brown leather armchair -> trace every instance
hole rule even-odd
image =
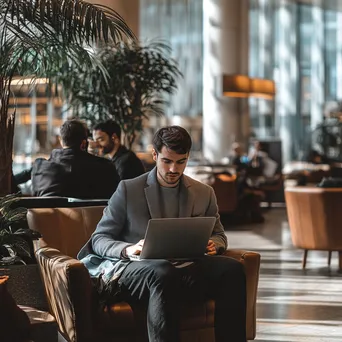
[[[69,341],[129,341],[142,340],[141,332],[138,328],[144,320],[144,310],[134,310],[125,302],[117,303],[100,311],[88,271],[81,262],[75,259],[76,255],[82,246],[89,238],[102,215],[103,207],[80,207],[78,208],[48,208],[30,209],[28,213],[28,222],[31,229],[38,230],[44,238],[35,244],[37,262],[39,264],[51,312],[57,320],[60,332]],[[182,341],[214,341],[214,301],[209,300],[204,303],[200,302],[192,306],[185,306],[181,313],[182,319]],[[237,259],[244,264],[247,280],[247,339],[254,339],[256,331],[256,299],[259,274],[260,254],[252,252],[232,250],[225,252],[227,256]]]
[[[304,248],[304,253],[302,267],[305,268],[307,258],[308,250],[320,250],[329,251],[328,264],[330,265],[332,251],[339,251],[339,269],[342,269],[342,228],[341,230],[342,214],[341,206],[342,198],[342,188],[297,187],[289,187],[285,189],[285,196],[289,223],[293,245],[299,248]]]
[[[211,185],[214,189],[220,214],[224,214],[231,213],[237,208],[238,200],[237,188],[236,179],[236,175],[232,176],[224,174],[215,174],[213,177],[213,183],[209,185]]]

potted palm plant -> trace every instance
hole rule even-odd
[[[21,199],[13,193],[0,199],[0,266],[6,266],[14,264],[22,264],[33,263],[33,257],[32,240],[39,238],[39,233],[35,232],[28,228],[26,219],[27,209],[22,207],[14,206]]]
[[[134,35],[118,13],[104,6],[94,5],[81,0],[0,0],[0,195],[11,193],[12,158],[15,111],[9,112],[9,100],[11,96],[11,85],[15,77],[29,77],[30,82],[33,86],[38,78],[45,78],[50,89],[60,89],[54,85],[61,84],[64,92],[68,93],[68,87],[72,82],[73,70],[80,65],[88,69],[96,68],[106,81],[108,76],[106,70],[94,54],[95,44],[102,42],[117,43],[125,37],[135,39]],[[70,71],[70,78],[63,84],[64,78],[59,79],[61,74],[68,74]]]
[[[177,88],[177,79],[181,74],[176,63],[170,56],[170,47],[162,41],[153,41],[146,44],[139,44],[135,42],[105,45],[97,50],[96,55],[109,76],[106,82],[99,67],[90,69],[81,65],[73,71],[75,75],[69,85],[69,94],[67,101],[74,113],[81,118],[86,120],[91,124],[113,118],[120,125],[125,137],[125,144],[130,150],[138,132],[142,132],[144,118],[148,119],[149,115],[161,115],[167,102],[166,97],[174,93]],[[92,88],[87,85],[86,80],[91,80]],[[67,73],[64,78],[68,78]]]
[[[47,309],[47,305],[37,265],[34,257],[32,241],[39,238],[40,234],[28,228],[26,217],[27,209],[17,205],[21,198],[15,194],[11,194],[0,198],[0,276],[9,276],[8,289],[15,300],[20,304],[29,306],[33,306],[40,309]]]

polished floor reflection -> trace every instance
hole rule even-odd
[[[342,341],[342,274],[338,270],[338,259],[337,252],[333,254],[331,267],[327,266],[328,252],[309,251],[306,271],[301,269],[302,251],[296,249],[292,246],[285,208],[274,208],[265,213],[266,220],[264,224],[249,226],[238,227],[238,231],[248,232],[259,235],[264,239],[255,239],[255,245],[249,240],[249,249],[254,249],[261,253],[261,267],[257,305],[257,333],[256,342],[276,341],[283,342],[329,342]],[[270,241],[270,249],[265,248],[265,239]],[[227,231],[228,238],[234,227],[230,227]],[[233,238],[231,243],[235,243],[233,233],[231,233]],[[262,243],[261,249],[257,244]]]

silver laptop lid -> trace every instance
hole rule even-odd
[[[140,255],[140,259],[192,259],[200,257],[205,254],[207,245],[213,230],[214,225],[216,221],[216,217],[188,217],[186,218],[169,218],[153,219],[149,220],[142,251]]]

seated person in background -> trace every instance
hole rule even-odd
[[[121,181],[117,190],[111,198],[97,227],[90,240],[81,250],[78,256],[85,264],[93,276],[104,270],[108,271],[120,292],[120,297],[132,304],[137,303],[147,303],[147,326],[149,341],[165,342],[169,341],[180,342],[180,318],[181,304],[187,301],[211,298],[215,299],[215,342],[227,341],[227,335],[233,342],[246,342],[246,286],[244,270],[238,261],[220,255],[227,249],[227,239],[221,223],[215,195],[212,187],[196,181],[183,174],[192,144],[190,134],[183,128],[176,125],[159,129],[153,139],[153,158],[156,162],[156,167],[151,171],[134,179]],[[207,255],[190,263],[174,263],[170,260],[154,259],[130,262],[129,256],[140,252],[144,243],[145,232],[150,218],[194,217],[201,216],[216,217],[216,222],[210,239],[207,245]],[[100,260],[96,269],[92,260],[96,259],[93,254],[97,255]],[[108,263],[108,258],[112,265],[105,270],[101,263]]]
[[[32,167],[30,168],[22,171],[13,175],[12,178],[12,192],[21,192],[23,188],[19,187],[19,185],[26,183],[31,180]],[[59,137],[56,133],[52,138],[50,142],[52,148],[54,149],[61,148],[61,145],[59,139]],[[31,195],[32,191],[32,186],[30,186],[29,192]],[[26,191],[28,190],[27,188]]]
[[[264,222],[264,218],[261,210],[260,203],[265,196],[263,191],[249,185],[248,182],[248,178],[250,174],[254,175],[253,171],[253,167],[251,166],[251,162],[247,156],[243,154],[242,149],[239,143],[235,143],[232,145],[233,153],[233,157],[232,164],[236,167],[237,181],[237,187],[238,203],[236,211],[234,213],[234,217],[238,223],[259,223]]]
[[[31,180],[32,166],[31,168],[24,170],[16,174],[12,174],[11,181],[11,191],[14,192],[20,192],[22,191],[19,185],[27,182]]]
[[[328,158],[321,154],[316,150],[311,150],[308,155],[307,160],[309,163],[318,164],[329,164]]]
[[[237,187],[238,203],[236,211],[234,212],[234,216],[238,221],[240,223],[263,223],[264,221],[260,204],[265,197],[265,195],[263,191],[255,187],[249,185],[247,179],[248,169],[243,169],[237,176]]]
[[[248,172],[248,176],[254,176],[253,182],[256,186],[260,185],[264,183],[271,184],[278,181],[280,176],[281,175],[277,174],[278,163],[269,157],[267,152],[264,151],[262,145],[259,141],[255,141],[254,145],[249,154],[250,164]]]
[[[234,167],[235,165],[236,171],[237,173],[245,169],[249,166],[249,159],[247,155],[242,152],[242,149],[239,143],[235,142],[232,146],[232,153],[231,157],[232,159],[231,163]]]
[[[96,147],[99,151],[101,156],[108,155],[111,161],[113,162],[121,180],[126,179],[134,178],[143,174],[145,170],[141,160],[137,157],[133,151],[127,149],[125,146],[121,145],[121,128],[117,123],[109,119],[108,121],[102,122],[96,125],[93,129],[93,138],[97,145]]]
[[[86,127],[80,120],[68,120],[60,127],[61,144],[63,148],[53,150],[49,159],[37,158],[33,165],[32,172],[32,186],[34,196],[57,196],[70,197],[84,199],[105,199],[110,197],[117,188],[119,181],[119,177],[113,164],[109,160],[92,155],[87,152],[87,132]]]
[[[262,176],[263,172],[263,166],[264,158],[268,156],[266,152],[262,151],[262,147],[260,142],[259,141],[255,141],[253,146],[250,151],[248,155],[250,166],[250,168],[249,173],[258,176]]]

